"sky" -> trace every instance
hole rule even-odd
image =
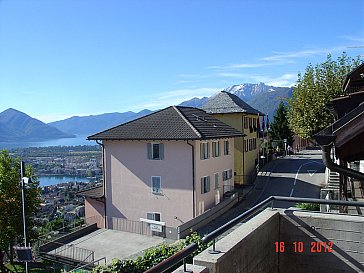
[[[0,0],[0,112],[12,107],[46,123],[75,116],[94,115],[104,113],[133,111],[137,112],[146,109],[154,110],[177,104],[194,97],[210,96],[223,89],[235,84],[263,82],[275,86],[291,86],[295,84],[298,73],[303,72],[309,63],[316,64],[325,60],[328,53],[336,59],[344,50],[351,58],[364,54],[364,0],[278,0],[274,1],[252,0],[239,1],[229,0],[152,0],[114,0]]]

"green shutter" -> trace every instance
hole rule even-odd
[[[147,157],[150,161],[152,158],[152,144],[151,143],[147,143]]]
[[[164,145],[165,144],[161,143],[159,145],[159,154],[160,160],[163,160],[164,158]]]
[[[203,156],[204,158],[203,149],[203,143],[200,143],[200,159],[203,160],[204,159]]]
[[[204,178],[201,178],[201,194],[205,193],[204,192]]]

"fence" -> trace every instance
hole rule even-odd
[[[133,233],[150,236],[155,235],[159,235],[152,232],[150,228],[150,224],[140,221],[134,221],[120,218],[110,217],[106,217],[107,221],[107,228],[110,229],[116,230]]]
[[[47,254],[63,258],[67,258],[72,260],[75,261],[79,261],[79,262],[88,264],[94,262],[94,251],[74,246],[75,245],[66,245],[59,243],[56,244],[60,245],[55,249],[48,252]]]

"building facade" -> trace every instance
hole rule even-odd
[[[208,113],[227,124],[240,131],[245,135],[235,139],[234,148],[234,168],[235,172],[234,179],[234,183],[239,185],[253,184],[257,170],[257,166],[259,159],[259,150],[260,146],[259,133],[259,116],[264,116],[264,114],[250,106],[238,97],[235,95],[225,91],[222,91],[210,99],[203,108]]]
[[[234,138],[243,134],[201,110],[193,108],[176,106],[167,108],[130,122],[91,136],[87,139],[100,141],[103,147],[104,175],[103,197],[104,201],[104,216],[132,220],[149,224],[175,228],[184,223],[196,217],[222,201],[224,193],[233,189],[234,185],[233,177],[234,169]],[[87,201],[90,207],[86,208],[86,218],[93,216],[87,213],[99,212],[99,205],[89,197]],[[111,223],[105,220],[106,227],[110,227]]]

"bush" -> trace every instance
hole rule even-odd
[[[298,208],[304,209],[305,210],[316,211],[320,211],[320,205],[315,203],[299,203],[295,206]]]

